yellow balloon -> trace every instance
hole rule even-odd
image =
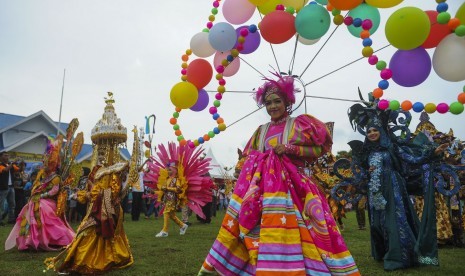
[[[460,20],[460,24],[463,25],[465,24],[465,1],[459,8],[455,16],[456,18]]]
[[[256,6],[259,6],[264,4],[270,0],[250,0],[248,1]]]
[[[146,150],[144,154],[145,157],[148,158],[150,157],[150,150]]]
[[[431,27],[428,15],[421,9],[414,7],[404,7],[394,12],[388,19],[385,26],[385,34],[388,41],[396,48],[402,50],[410,50],[420,46],[428,37]]]
[[[390,8],[395,6],[404,1],[402,0],[365,0],[366,3],[374,7],[381,8]]]
[[[430,114],[435,112],[436,110],[436,105],[433,103],[427,103],[424,107],[425,112],[429,113]]]
[[[185,81],[186,82],[180,82],[174,85],[170,93],[170,99],[174,106],[184,109],[190,108],[191,107],[197,102],[198,98],[198,91],[195,85],[189,82]]]
[[[257,7],[260,13],[264,15],[265,15],[271,12],[276,10],[276,6],[280,4],[281,4],[282,1],[280,0],[268,0],[267,2]]]
[[[298,11],[304,6],[307,4],[308,0],[282,0],[282,4],[286,7],[292,7],[297,11]]]

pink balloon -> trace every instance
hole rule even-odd
[[[225,0],[222,9],[224,18],[230,23],[235,25],[242,24],[249,20],[252,16],[254,12],[256,7],[248,0]]]
[[[228,77],[232,76],[237,73],[240,67],[240,60],[237,56],[228,66],[224,68],[223,76]],[[228,55],[230,55],[230,51],[223,52],[217,51],[215,54],[213,62],[215,68],[222,65],[222,61],[227,58]]]
[[[203,89],[200,89],[198,92],[198,98],[196,103],[190,108],[192,111],[196,111],[196,112],[204,110],[208,105],[209,101],[209,96],[207,92]]]

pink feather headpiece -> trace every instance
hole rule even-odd
[[[277,81],[269,78],[263,78],[266,82],[262,86],[258,88],[254,98],[258,105],[261,106],[264,104],[266,96],[272,93],[277,94],[284,99],[287,105],[291,105],[295,103],[295,93],[300,92],[300,90],[294,87],[294,78],[291,76],[283,76],[276,72],[270,72],[277,77]]]

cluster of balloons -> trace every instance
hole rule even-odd
[[[253,54],[259,47],[262,39],[272,44],[282,44],[296,36],[300,43],[307,45],[314,44],[327,33],[332,22],[337,25],[345,24],[349,33],[363,40],[362,55],[368,59],[369,64],[375,66],[380,72],[381,80],[372,94],[377,98],[382,98],[384,90],[388,89],[390,80],[403,87],[411,87],[423,83],[434,69],[438,76],[448,81],[461,81],[465,79],[465,3],[461,6],[455,17],[449,16],[446,0],[439,1],[436,10],[424,11],[415,7],[404,7],[393,12],[386,22],[385,35],[390,44],[398,49],[389,62],[380,60],[373,53],[371,36],[378,30],[380,23],[380,9],[396,7],[402,0],[225,0],[214,0],[206,28],[191,38],[190,47],[182,57],[181,81],[173,86],[170,95],[171,100],[176,109],[170,121],[180,143],[196,146],[208,140],[226,129],[223,118],[218,114],[226,83],[225,77],[230,77],[236,74],[240,68],[239,54]],[[207,109],[219,126],[194,140],[186,140],[183,136],[177,121],[179,114],[184,108],[199,112]],[[456,103],[449,104],[428,104],[380,100],[380,108],[424,110],[432,112],[460,114],[463,110],[463,97],[461,92]],[[218,81],[217,93],[211,101],[205,88],[214,78]],[[257,25],[248,23],[256,11],[262,14],[262,19]],[[225,21],[214,23],[219,12],[220,2],[222,3],[221,11]],[[433,49],[434,53],[432,59],[426,49]],[[347,17],[341,16],[341,11],[348,11]],[[196,57],[189,63],[191,56]]]

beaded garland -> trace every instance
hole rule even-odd
[[[407,99],[401,103],[397,100],[391,100],[381,99],[385,91],[389,86],[389,79],[391,79],[393,74],[391,69],[387,68],[387,64],[384,60],[379,60],[377,56],[373,54],[372,43],[370,36],[370,30],[374,23],[369,19],[353,18],[349,16],[343,18],[339,11],[333,9],[332,13],[334,16],[333,22],[337,25],[341,25],[343,23],[348,26],[352,25],[355,27],[362,27],[363,30],[360,35],[364,47],[362,51],[362,55],[367,58],[370,65],[375,66],[380,72],[380,76],[382,80],[378,82],[378,87],[373,90],[373,94],[374,98],[379,99],[378,108],[383,110],[387,109],[396,110],[401,109],[405,111],[412,109],[416,112],[421,112],[424,110],[431,114],[436,111],[441,114],[449,112],[456,115],[462,113],[464,109],[465,99],[465,85],[462,92],[458,94],[457,101],[450,104],[444,103],[434,104],[436,103],[428,103],[425,105],[420,102],[413,103]],[[447,12],[448,6],[445,0],[436,0],[437,4],[436,11],[438,12],[437,21],[440,24],[446,24],[456,35],[461,37],[465,36],[465,27],[458,18],[451,18],[451,15]]]
[[[450,104],[442,103],[437,104],[429,103],[425,105],[420,102],[413,103],[407,99],[401,103],[397,100],[391,100],[381,99],[385,91],[389,86],[389,81],[392,77],[392,70],[388,68],[386,62],[378,59],[373,50],[370,30],[374,25],[370,19],[353,18],[349,16],[343,17],[340,10],[327,5],[327,9],[333,14],[333,23],[337,25],[345,24],[346,26],[363,27],[360,36],[363,46],[362,55],[367,58],[369,64],[376,67],[380,72],[380,76],[382,80],[378,82],[378,87],[373,90],[373,96],[379,100],[378,107],[383,110],[387,109],[396,110],[401,109],[405,111],[412,109],[416,112],[420,112],[424,110],[430,113],[437,111],[441,114],[449,112],[453,114],[458,114],[463,113],[465,101],[465,85],[462,92],[458,94],[457,101]],[[216,72],[216,79],[218,83],[217,91],[213,105],[209,108],[209,112],[217,124],[212,130],[200,137],[194,140],[186,140],[177,121],[182,110],[181,108],[176,107],[170,122],[180,145],[187,145],[192,148],[200,145],[214,137],[227,128],[223,118],[218,114],[218,109],[221,105],[223,94],[226,90],[225,86],[226,82],[223,77],[223,73],[226,67],[234,61],[238,56],[243,47],[246,38],[249,33],[254,33],[258,30],[256,25],[251,25],[247,28],[241,29],[237,46],[231,50],[231,54],[222,60],[221,64],[215,68]],[[435,0],[438,4],[436,9],[438,13],[437,20],[438,24],[446,24],[456,35],[461,37],[465,36],[465,27],[458,18],[452,18],[448,11],[447,0]],[[212,27],[217,15],[221,0],[215,0],[205,28],[202,32],[209,32]],[[187,49],[181,58],[182,60],[181,81],[187,81],[187,72],[189,57],[192,53],[192,49]],[[282,5],[277,5],[275,10],[284,10],[294,15],[295,10],[291,7],[285,7]]]

